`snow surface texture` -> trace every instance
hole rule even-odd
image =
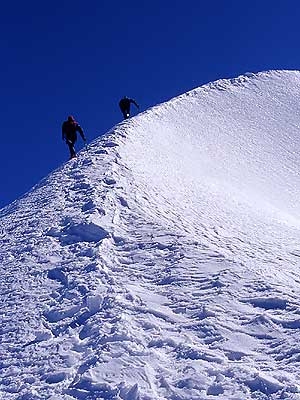
[[[96,140],[75,159],[68,162],[46,178],[24,197],[0,211],[1,263],[1,295],[0,398],[24,400],[56,399],[189,400],[300,399],[300,206],[300,73],[295,71],[271,71],[208,84],[153,108],[116,126],[112,131]]]

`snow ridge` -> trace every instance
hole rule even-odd
[[[299,372],[299,284],[300,280],[299,265],[299,148],[300,74],[296,71],[271,71],[215,82],[193,90],[117,125],[106,135],[97,139],[75,159],[53,172],[21,199],[0,211],[1,313],[0,397],[7,399],[120,399],[124,400],[193,399],[300,399]]]

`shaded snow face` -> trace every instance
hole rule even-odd
[[[279,73],[274,73],[270,76],[245,77],[232,81],[221,81],[192,91],[150,111],[134,121],[129,139],[122,150],[129,159],[137,178],[143,180],[145,184],[155,188],[159,194],[170,200],[170,207],[181,207],[181,213],[188,217],[190,212],[189,224],[196,220],[193,211],[205,213],[212,219],[226,224],[227,218],[238,217],[240,224],[255,212],[256,217],[278,220],[283,223],[299,227],[300,221],[299,151],[300,143],[300,82],[297,73],[287,73],[283,76]]]
[[[300,281],[299,262],[299,166],[298,114],[300,74],[296,72],[270,72],[206,85],[121,123],[46,178],[21,200],[0,211],[0,294],[1,298],[0,323],[1,346],[0,375],[0,397],[9,400],[109,400],[258,400],[300,399],[299,330]]]

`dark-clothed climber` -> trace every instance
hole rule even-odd
[[[67,120],[63,122],[62,127],[62,139],[65,141],[69,148],[70,154],[70,159],[76,157],[76,153],[74,147],[75,144],[77,140],[77,131],[80,134],[84,142],[86,142],[86,139],[83,131],[81,127],[76,121],[72,115],[68,116]]]

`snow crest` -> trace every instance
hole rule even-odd
[[[221,80],[193,90],[121,123],[46,178],[21,199],[0,211],[1,320],[0,398],[20,400],[61,399],[183,400],[300,399],[300,345],[299,248],[300,216],[300,141],[299,137],[300,93],[300,73],[296,71],[272,71],[258,74],[248,74],[232,80]]]

